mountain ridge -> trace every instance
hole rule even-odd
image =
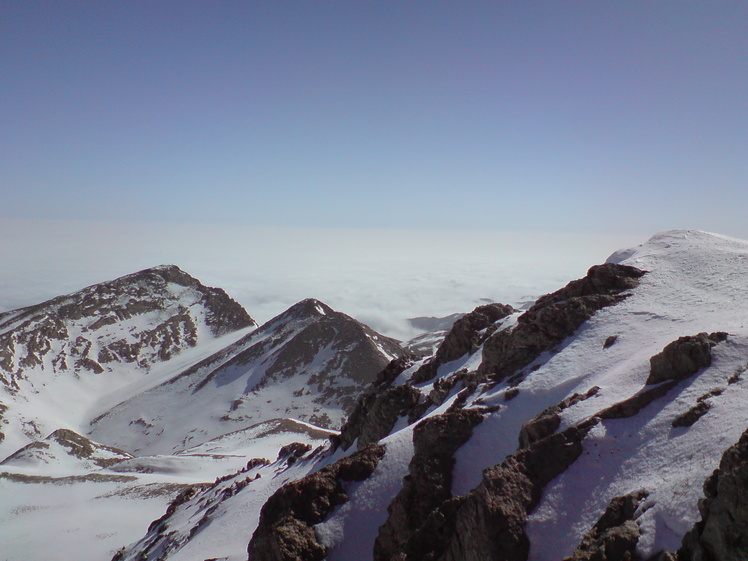
[[[108,445],[129,429],[139,440],[150,423],[153,440],[131,457],[101,469],[74,467],[80,491],[93,497],[84,505],[94,508],[94,496],[139,496],[143,506],[120,502],[123,512],[158,513],[98,547],[117,560],[186,561],[201,559],[289,561],[293,559],[402,561],[502,559],[506,561],[697,561],[746,558],[748,551],[743,543],[748,516],[739,505],[748,500],[746,437],[748,425],[748,333],[742,312],[748,305],[748,242],[694,230],[661,232],[639,247],[617,251],[582,277],[520,311],[497,304],[482,305],[458,319],[434,350],[412,355],[314,299],[304,300],[252,332],[242,332],[198,357],[196,348],[170,358],[156,384],[133,393],[129,407],[109,407],[122,421],[87,436]],[[334,381],[344,374],[340,356],[356,352],[351,340],[378,352],[379,360],[349,391],[355,403],[344,408]],[[0,482],[0,492],[17,502],[32,489],[54,484],[38,479],[48,467],[8,466]],[[339,433],[310,425],[315,398],[340,411]],[[156,433],[189,435],[190,422],[203,427],[215,421],[216,432],[158,449]],[[50,499],[37,498],[38,505],[71,503],[58,484]],[[250,425],[251,409],[284,413]],[[169,397],[181,405],[183,417],[169,416]],[[43,520],[42,514],[19,513],[9,520]],[[353,373],[372,361],[351,361]],[[165,494],[144,498],[159,488]]]

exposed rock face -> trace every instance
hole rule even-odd
[[[585,278],[573,281],[558,291],[542,297],[526,312],[519,317],[517,325],[513,329],[497,332],[486,341],[483,352],[483,361],[479,369],[481,376],[499,382],[533,362],[541,353],[552,349],[577,329],[598,310],[615,304],[629,296],[624,292],[637,286],[640,278],[645,272],[629,266],[608,263],[590,268]]]
[[[73,294],[59,297],[37,305],[0,314],[0,381],[14,388],[28,369],[37,368],[42,370],[102,373],[114,362],[134,363],[144,367],[151,363],[166,360],[182,350],[196,345],[198,337],[198,323],[204,323],[213,335],[217,336],[256,324],[243,308],[220,289],[206,287],[176,266],[160,266],[89,287]],[[148,318],[141,323],[138,318]]]
[[[489,559],[497,561],[517,561],[526,560],[529,552],[529,541],[524,531],[528,513],[532,511],[539,502],[543,489],[550,481],[568,468],[582,454],[582,440],[599,420],[593,419],[580,425],[549,436],[513,454],[500,464],[483,470],[483,479],[479,486],[467,495],[457,509],[453,532],[449,538],[445,553],[434,557],[446,561],[482,561]]]
[[[297,481],[286,484],[273,494],[262,508],[259,524],[248,546],[249,559],[253,561],[321,561],[326,556],[325,548],[317,541],[312,526],[324,521],[334,508],[348,500],[345,488],[346,482],[362,481],[371,475],[386,450],[380,445],[372,445]]]
[[[627,495],[613,498],[604,513],[591,530],[584,538],[572,556],[568,557],[563,561],[633,561],[638,559],[635,549],[640,537],[640,530],[636,521],[638,505],[649,495],[645,490]]]
[[[418,402],[421,393],[410,385],[394,386],[386,390],[381,394],[367,396],[360,413],[362,420],[360,432],[358,436],[358,449],[362,448],[381,439],[388,435],[399,418],[407,414]],[[347,433],[346,438],[346,445],[350,437]],[[353,421],[358,420],[352,416]]]
[[[341,446],[343,450],[347,450],[358,437],[358,448],[362,448],[386,436],[393,428],[398,418],[405,415],[417,404],[420,394],[416,389],[408,385],[389,387],[394,379],[413,364],[414,358],[408,354],[394,360],[383,369],[378,375],[374,387],[359,397],[358,402],[343,426],[339,438],[334,440]]]
[[[718,343],[726,340],[727,334],[723,332],[716,332],[711,334],[703,333],[693,336],[681,337],[665,347],[661,353],[652,357],[650,361],[650,375],[647,380],[646,384],[654,384],[669,380],[682,380],[688,378],[700,369],[712,365],[711,349]]]
[[[413,376],[413,381],[417,383],[429,380],[436,376],[439,366],[459,358],[469,353],[474,353],[488,335],[480,333],[497,322],[515,312],[514,307],[497,303],[493,303],[478,307],[474,310],[456,321],[442,343],[438,348],[434,357],[420,368]]]
[[[728,449],[721,459],[719,467],[704,483],[705,498],[699,504],[701,519],[685,537],[677,556],[680,561],[743,561],[748,558],[748,430],[746,430],[737,443]]]
[[[58,429],[43,439],[29,444],[18,450],[3,460],[0,465],[35,466],[60,461],[64,457],[76,459],[83,466],[94,468],[105,468],[132,457],[131,455],[119,449],[91,441],[91,440],[69,429]]]
[[[579,394],[575,393],[558,404],[545,409],[528,422],[524,424],[519,434],[519,448],[526,448],[535,442],[552,434],[559,428],[561,421],[560,413],[565,409],[572,406],[577,403],[596,395],[600,388],[596,386],[589,390],[586,394]]]
[[[471,436],[473,428],[482,421],[484,415],[474,410],[460,410],[428,418],[416,426],[413,433],[414,455],[409,466],[409,474],[405,477],[403,487],[388,508],[389,517],[380,530],[374,548],[374,561],[386,561],[401,559],[403,554],[409,559],[424,559],[426,554],[434,549],[435,543],[443,538],[443,531],[432,519],[430,524],[425,524],[434,511],[451,498],[452,472],[455,463],[454,454]]]

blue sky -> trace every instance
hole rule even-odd
[[[748,238],[748,174],[748,5],[744,2],[549,1],[545,2],[340,1],[236,2],[45,2],[0,0],[0,218],[202,223],[270,226],[459,229],[635,233],[650,234],[670,228],[698,228]]]

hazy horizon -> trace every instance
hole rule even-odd
[[[22,307],[159,264],[175,264],[207,284],[225,289],[261,324],[304,298],[314,297],[388,335],[405,338],[414,334],[404,320],[419,316],[439,316],[468,311],[488,300],[518,305],[521,301],[556,289],[581,276],[591,266],[602,262],[616,250],[646,241],[647,236],[589,236],[565,233],[490,232],[365,229],[286,228],[67,221],[6,221],[0,224],[0,237],[16,240],[0,248],[0,311]]]

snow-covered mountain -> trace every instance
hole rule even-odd
[[[119,553],[117,559],[367,560],[734,560],[748,558],[748,476],[748,331],[744,317],[748,304],[748,242],[696,231],[675,231],[657,235],[642,246],[614,254],[606,264],[591,268],[586,277],[538,300],[524,313],[496,305],[482,306],[460,320],[431,358],[401,357],[389,364],[365,393],[334,443],[320,450],[298,445],[271,463],[252,461],[241,471],[176,501],[142,539]]]
[[[0,538],[4,559],[227,560],[362,560],[703,561],[748,559],[748,332],[748,242],[697,231],[674,231],[656,235],[642,246],[614,253],[608,261],[522,311],[491,302],[455,319],[449,331],[404,352],[398,345],[315,300],[305,300],[256,330],[249,318],[212,330],[201,307],[193,285],[164,282],[180,303],[151,317],[149,308],[95,329],[96,318],[64,320],[68,334],[41,345],[26,334],[42,323],[47,333],[60,333],[54,320],[35,319],[22,329],[24,309],[3,315],[1,337],[12,343],[13,368],[5,370],[1,393],[6,453],[0,467]],[[99,361],[118,339],[140,344],[136,360]],[[180,319],[180,306],[189,310],[198,338],[193,346]],[[156,327],[172,335],[166,353],[159,353],[166,336],[147,338]],[[72,350],[79,335],[92,342],[85,354]],[[87,368],[85,358],[97,362],[103,371]],[[45,302],[45,315],[60,314]]]
[[[311,298],[299,303],[258,329],[249,314],[222,290],[207,287],[175,266],[161,266],[83,289],[79,292],[0,315],[0,521],[2,559],[107,559],[120,546],[135,540],[172,500],[242,468],[252,459],[264,466],[295,448],[325,445],[381,369],[404,352],[396,342]],[[50,527],[56,543],[34,537],[33,527]],[[118,511],[116,527],[105,528]]]
[[[291,417],[326,429],[340,429],[345,416],[354,408],[358,397],[384,367],[403,352],[398,343],[374,332],[364,325],[316,300],[308,299],[299,303],[230,346],[183,370],[158,385],[138,394],[93,418],[91,434],[94,438],[139,453],[174,453],[204,443],[221,435],[276,418]]]
[[[224,346],[257,325],[245,310],[222,290],[207,287],[175,266],[160,266],[87,288],[37,305],[0,314],[0,402],[3,408],[0,436],[1,457],[62,427],[85,433],[90,409],[102,398],[134,384],[139,387],[165,370],[170,371],[178,357],[189,351],[208,348],[217,341],[219,346]]]

